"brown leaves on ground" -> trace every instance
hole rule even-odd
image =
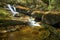
[[[59,38],[58,37],[60,37],[60,36],[58,36],[59,35],[58,32],[56,32],[56,29],[53,27],[50,28],[50,27],[48,27],[45,25],[46,27],[44,27],[42,26],[42,28],[39,28],[39,27],[22,26],[20,27],[19,31],[11,32],[11,33],[8,33],[8,38],[7,38],[8,40],[48,40],[49,39],[49,40],[55,40],[56,39],[56,40],[59,40]],[[53,31],[55,31],[53,32]],[[56,34],[55,34],[56,33]]]

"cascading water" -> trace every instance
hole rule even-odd
[[[12,12],[12,13],[14,17],[17,13],[18,15],[18,12],[16,12],[16,8],[15,7],[10,5],[11,4],[7,4],[8,7],[11,12]],[[12,9],[12,7],[13,7],[13,8]]]
[[[35,20],[32,20],[32,17],[29,17],[28,22],[29,25],[32,26],[40,26],[40,24],[38,22],[37,24]],[[17,13],[18,15],[18,12],[16,12],[16,8],[15,7],[10,5],[11,4],[7,4],[8,7],[13,14],[14,17]],[[12,9],[12,7],[13,7],[13,8]]]
[[[31,16],[28,20],[28,24],[31,26],[40,26],[40,24],[39,23],[35,23],[37,22],[31,19],[33,18]]]

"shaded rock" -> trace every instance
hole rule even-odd
[[[43,23],[44,23],[48,24],[53,25],[59,22],[60,22],[60,14],[54,14],[48,13],[50,14],[43,15],[43,20],[42,18]]]

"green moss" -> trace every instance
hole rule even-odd
[[[0,8],[0,19],[11,19],[10,15],[11,17],[11,13],[8,11],[2,8]]]

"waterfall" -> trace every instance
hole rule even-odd
[[[11,4],[7,4],[8,7],[11,12],[12,12],[12,13],[14,17],[17,13],[18,15],[18,12],[16,12],[16,8],[15,7],[10,5]]]
[[[16,12],[16,8],[13,6],[15,5],[12,6],[15,12]]]
[[[40,26],[39,22],[38,24],[34,19],[33,21],[31,16],[28,20],[28,24],[31,26]]]

